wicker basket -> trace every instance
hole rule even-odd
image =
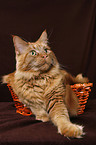
[[[91,92],[91,88],[93,85],[93,83],[85,83],[83,84],[77,84],[71,85],[71,87],[76,94],[79,99],[79,103],[80,107],[78,109],[78,114],[82,114],[84,112],[87,101],[89,96],[89,92]]]
[[[85,83],[83,84],[77,84],[71,85],[71,87],[78,97],[79,99],[80,108],[79,106],[78,111],[78,115],[83,113],[85,109],[86,104],[89,96],[89,92],[91,91],[91,87],[94,85],[91,83]],[[32,115],[32,114],[31,110],[23,105],[19,100],[17,96],[13,91],[10,84],[7,84],[8,87],[10,92],[11,92],[12,97],[14,102],[15,102],[16,112],[26,116],[28,116]]]
[[[11,92],[11,95],[15,104],[16,110],[16,112],[25,116],[29,116],[33,114],[32,113],[31,110],[23,105],[24,104],[20,102],[16,94],[14,93],[12,88],[10,84],[7,84],[8,87],[10,92]]]

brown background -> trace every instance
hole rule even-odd
[[[46,29],[48,33],[49,43],[52,49],[55,53],[60,63],[65,69],[74,75],[82,72],[84,75],[89,77],[90,82],[94,82],[94,86],[90,95],[86,108],[85,113],[81,115],[76,118],[71,118],[72,122],[82,125],[84,125],[84,131],[87,134],[81,139],[69,139],[57,133],[56,127],[49,122],[44,123],[40,121],[37,121],[33,115],[30,117],[23,116],[17,113],[16,114],[16,109],[14,106],[14,102],[9,102],[13,100],[12,99],[10,94],[6,85],[0,85],[0,145],[92,145],[96,145],[96,101],[95,97],[96,93],[96,60],[96,0],[5,0],[0,0],[0,76],[7,74],[15,70],[15,57],[14,48],[12,40],[12,34],[21,36],[22,37],[29,41],[36,41],[39,37],[42,31]]]
[[[14,48],[12,40],[12,34],[21,36],[22,37],[29,41],[36,41],[39,37],[42,32],[42,31],[46,29],[48,33],[49,43],[52,49],[55,53],[62,67],[74,75],[75,75],[82,72],[84,75],[89,77],[91,83],[92,82],[96,82],[96,74],[95,76],[96,70],[96,10],[95,8],[96,4],[96,0],[40,0],[9,0],[5,2],[4,0],[0,0],[0,76],[7,74],[14,71],[15,69],[15,57]],[[0,97],[1,102],[2,101],[10,101],[10,97],[8,96],[8,92],[6,86],[0,86],[0,91],[2,95],[3,93],[3,98]],[[7,92],[7,97],[6,95]]]

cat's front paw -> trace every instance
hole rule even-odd
[[[82,135],[86,134],[83,132],[83,126],[78,125],[74,124],[70,124],[72,125],[69,125],[65,127],[63,125],[63,127],[58,129],[58,132],[66,137],[77,138],[82,138]]]
[[[36,120],[42,120],[40,121],[45,122],[49,121],[49,117],[47,115],[41,116],[37,115],[36,118]]]

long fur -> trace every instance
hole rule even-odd
[[[35,115],[37,120],[41,120],[44,122],[49,120],[53,122],[54,125],[56,125],[59,133],[68,137],[74,137],[78,138],[82,136],[83,134],[83,128],[82,126],[71,123],[70,120],[69,115],[72,116],[76,116],[77,114],[78,109],[79,105],[77,96],[74,94],[69,84],[89,82],[88,81],[88,79],[82,77],[82,74],[80,74],[75,77],[74,77],[70,74],[64,70],[61,70],[59,64],[55,55],[48,45],[47,42],[48,41],[46,32],[45,30],[37,41],[33,43],[29,42],[26,42],[19,37],[17,36],[13,36],[13,40],[15,48],[16,56],[16,71],[3,77],[2,80],[3,83],[9,83],[11,86],[13,90],[17,95],[18,96],[20,101],[26,106],[30,108]]]

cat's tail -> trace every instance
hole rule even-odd
[[[81,74],[79,74],[75,77],[73,76],[69,73],[64,70],[62,70],[62,73],[64,77],[64,80],[65,84],[69,84],[72,85],[70,84],[83,83],[88,83],[89,81],[90,80],[86,77],[82,77],[84,76]]]
[[[74,81],[77,83],[88,83],[89,81],[90,80],[86,77],[82,77],[84,76],[82,74],[78,74],[75,78]]]

